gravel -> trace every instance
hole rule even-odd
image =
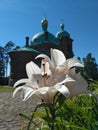
[[[36,105],[39,101],[40,100],[35,97],[35,96],[28,100],[29,101],[24,102],[20,99],[19,94],[18,92],[18,95],[14,98],[12,98],[12,92],[0,92],[0,130],[26,130],[27,126],[26,128],[28,122],[27,121],[22,119],[19,115],[19,113],[22,113],[27,115],[30,116],[32,111],[33,111],[36,106]],[[22,125],[20,124],[23,124],[23,129],[21,129]]]

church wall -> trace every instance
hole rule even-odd
[[[22,78],[26,78],[27,77],[26,72],[26,64],[31,61],[34,61],[34,59],[36,55],[36,54],[29,52],[22,52],[16,51],[18,52],[12,52],[9,54],[10,56],[11,61],[10,62],[11,69],[10,73],[11,71],[10,76],[10,80],[11,82],[15,82],[20,79]]]

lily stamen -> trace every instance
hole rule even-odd
[[[43,69],[44,73],[42,76],[44,80],[44,84],[47,85],[47,81],[46,81],[48,78],[45,68],[45,63],[41,64],[43,65]]]

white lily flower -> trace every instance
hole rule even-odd
[[[43,75],[41,69],[45,69],[45,68],[40,68],[33,62],[29,62],[26,66],[27,76],[28,74],[28,79],[22,79],[18,81],[14,84],[14,88],[15,87],[17,87],[13,93],[13,97],[15,97],[16,93],[21,90],[22,90],[21,97],[22,97],[24,101],[29,99],[29,98],[35,94],[36,95],[46,102],[50,103],[52,102],[54,97],[57,92],[59,92],[65,96],[67,98],[69,97],[70,93],[67,87],[63,85],[62,84],[57,82],[58,78],[57,80],[53,79],[52,77],[48,77],[45,73],[45,75]],[[66,78],[66,83],[70,81],[74,82],[73,81],[73,79],[70,79],[70,80]],[[44,70],[44,72],[46,71],[47,73],[47,65],[46,65],[46,70]],[[25,84],[21,86],[18,85],[23,84],[23,83]],[[62,81],[62,79],[60,79],[58,80]],[[48,69],[49,71],[49,67],[48,65]],[[63,79],[65,80],[64,77]],[[18,87],[16,86],[18,86],[20,87]]]
[[[13,94],[13,97],[15,97],[16,93],[21,90],[22,90],[22,97],[24,101],[29,99],[29,98],[35,94],[36,95],[41,98],[44,102],[51,103],[53,102],[53,99],[57,92],[59,92],[65,96],[67,98],[75,96],[86,91],[87,83],[80,74],[76,74],[71,68],[75,66],[83,67],[83,66],[80,62],[80,61],[73,58],[66,60],[66,58],[62,52],[56,49],[51,49],[51,59],[46,55],[45,54],[41,54],[36,57],[37,58],[42,58],[42,60],[41,69],[38,65],[31,61],[32,62],[27,63],[26,68],[26,70],[28,78],[26,79],[22,79],[18,81],[14,84],[14,87],[17,87],[15,90]],[[21,84],[25,84],[21,86],[20,87]]]

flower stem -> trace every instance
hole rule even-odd
[[[55,116],[56,118],[55,113],[55,109],[53,104],[49,104],[49,107],[52,119],[53,119],[52,125],[50,126],[51,130],[54,130],[54,126]]]
[[[32,116],[28,125],[27,130],[30,130],[30,128],[32,121],[34,117],[34,114],[32,114]],[[35,113],[37,109],[38,109],[39,105],[38,104],[34,110]]]

